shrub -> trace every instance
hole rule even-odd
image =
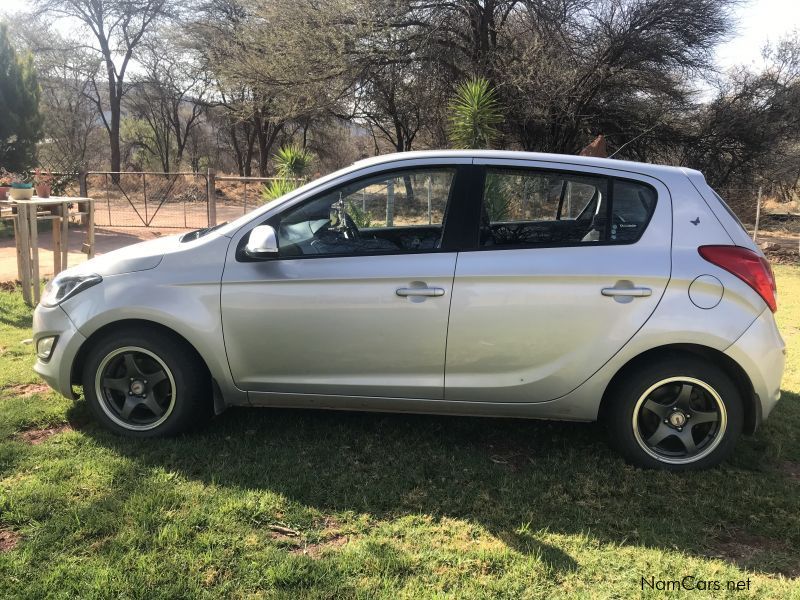
[[[261,196],[264,201],[271,201],[287,194],[297,188],[298,186],[297,182],[283,177],[273,180],[263,186],[260,193]]]

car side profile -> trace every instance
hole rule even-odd
[[[57,391],[70,398],[79,385],[97,419],[112,431],[135,437],[175,435],[230,406],[299,407],[604,422],[612,442],[629,462],[642,467],[678,470],[713,467],[730,454],[740,433],[754,432],[778,400],[786,350],[775,323],[776,289],[770,266],[731,211],[698,172],[687,169],[597,158],[501,151],[429,151],[389,155],[365,160],[312,182],[228,224],[130,246],[68,269],[50,282],[34,315],[35,370]]]

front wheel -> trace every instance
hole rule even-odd
[[[96,418],[111,431],[132,437],[148,437],[176,435],[185,431],[210,416],[210,378],[204,366],[186,343],[156,330],[146,330],[138,332],[119,332],[101,339],[91,348],[85,360],[82,378],[84,394]]]
[[[624,457],[633,464],[641,467],[674,470],[702,469],[716,466],[732,452],[743,425],[742,397],[730,377],[720,368],[699,358],[676,357],[645,365],[624,375],[622,380],[611,390],[605,417],[613,442]]]

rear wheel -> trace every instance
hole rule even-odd
[[[116,332],[99,340],[90,350],[85,360],[82,380],[85,396],[93,412],[100,422],[113,431],[132,437],[148,437],[176,435],[207,419],[211,415],[210,380],[208,373],[191,348],[184,342],[159,331],[146,329],[139,332]]]
[[[731,453],[742,429],[743,411],[741,395],[729,376],[716,365],[695,357],[676,357],[645,365],[634,371],[629,371],[610,393],[608,409],[605,415],[613,442],[626,459],[637,466],[673,470],[703,469],[717,465]]]

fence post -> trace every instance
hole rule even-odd
[[[211,227],[216,225],[216,199],[215,176],[215,171],[209,168],[207,171],[207,191],[208,213],[208,226]]]
[[[394,205],[394,179],[389,179],[387,183],[387,191],[386,214],[386,227],[393,227]]]
[[[81,169],[78,174],[79,196],[84,198],[88,197],[87,172],[85,169]],[[83,206],[79,202],[79,212],[86,212],[87,214],[80,215],[80,222],[81,226],[88,226],[88,206]]]
[[[761,207],[762,191],[762,186],[759,186],[757,200],[756,217],[755,222],[755,226],[753,234],[753,241],[756,241],[757,236],[759,227]]]
[[[148,215],[147,196],[146,179],[146,175],[143,171],[142,175],[143,191],[144,204],[145,222],[145,226],[148,227],[150,226],[150,220]]]
[[[432,203],[431,192],[432,194],[431,185],[431,176],[427,176],[427,211],[428,215],[429,225],[432,224]]]

